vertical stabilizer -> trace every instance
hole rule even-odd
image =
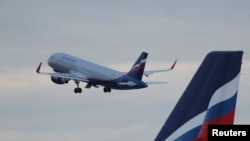
[[[177,103],[170,115],[166,121],[154,141],[207,141],[207,124],[233,124],[234,120],[235,111],[238,89],[242,59],[243,51],[215,51],[209,53],[205,58],[184,92]]]
[[[146,61],[148,54],[147,52],[142,52],[138,59],[137,60],[128,73],[129,76],[139,80],[142,80],[143,73],[145,68],[146,62]]]

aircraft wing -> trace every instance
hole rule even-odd
[[[79,73],[75,72],[72,72],[68,73],[52,73],[51,76],[54,77],[58,77],[67,79],[71,80],[69,79],[85,82],[89,82],[89,80],[83,75]]]
[[[54,73],[40,72],[40,69],[42,64],[41,62],[36,70],[36,72],[40,74],[49,75],[53,77],[57,77],[64,78],[70,80],[72,79],[73,80],[85,82],[89,82],[89,81],[85,76],[78,72],[73,71],[69,73],[60,73],[58,72]]]
[[[175,61],[169,69],[153,70],[148,71],[144,71],[144,74],[147,78],[150,74],[151,75],[155,73],[164,72],[173,70],[177,62],[177,60],[175,60]]]

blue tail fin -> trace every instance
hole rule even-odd
[[[146,64],[146,60],[148,55],[148,53],[144,52],[143,51],[135,63],[132,67],[130,71],[128,73],[129,76],[139,80],[142,80],[142,78],[144,70]]]
[[[207,141],[207,124],[233,124],[234,120],[235,111],[238,88],[241,66],[243,51],[215,51],[209,53],[205,58],[194,76],[184,92],[177,103],[175,107],[166,121],[158,134],[155,139],[155,141],[174,141]]]

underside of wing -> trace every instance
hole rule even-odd
[[[71,79],[76,81],[89,82],[89,80],[83,75],[79,73],[73,72],[75,73],[52,73],[51,76],[54,77],[58,77],[71,80]]]

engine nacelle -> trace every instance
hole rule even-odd
[[[56,83],[57,84],[63,84],[68,83],[69,80],[64,78],[58,77],[54,77],[52,76],[51,78],[52,82]]]

